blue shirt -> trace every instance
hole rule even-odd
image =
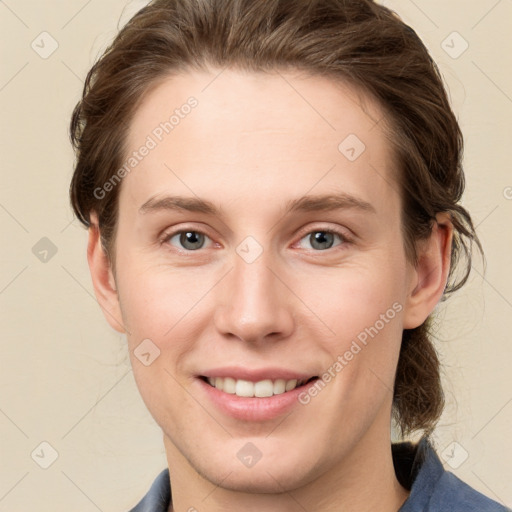
[[[411,492],[409,496],[398,512],[511,512],[511,510],[485,496],[469,486],[452,473],[445,470],[428,439],[424,437],[416,444],[409,442],[393,443],[392,448],[393,461],[397,478],[401,485]],[[171,503],[171,493],[168,469],[164,469],[157,477],[146,495],[131,512],[167,512]]]

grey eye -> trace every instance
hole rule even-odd
[[[327,249],[332,247],[333,242],[335,234],[331,233],[322,231],[318,231],[310,234],[310,239],[312,247],[322,250]]]
[[[312,248],[319,251],[331,249],[335,245],[334,241],[336,237],[342,242],[344,241],[343,237],[337,233],[326,230],[314,230],[301,239],[300,241],[307,240]]]
[[[184,231],[177,233],[171,237],[169,241],[176,237],[179,237],[179,242],[183,248],[187,249],[192,251],[200,249],[204,246],[205,239],[205,235],[196,231]]]

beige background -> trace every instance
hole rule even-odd
[[[131,2],[123,13],[126,0],[58,0],[38,1],[9,0],[0,3],[0,29],[3,37],[0,88],[2,174],[0,188],[0,219],[3,243],[0,273],[0,301],[2,324],[0,382],[0,511],[126,511],[142,497],[158,472],[166,465],[160,432],[142,403],[132,377],[124,338],[109,328],[95,299],[86,260],[86,232],[72,216],[67,195],[73,160],[67,132],[71,111],[79,97],[86,72],[114,34],[122,12],[121,24],[145,2]],[[512,423],[511,331],[512,327],[512,183],[510,144],[512,109],[511,38],[512,4],[511,0],[389,0],[385,3],[394,8],[425,40],[448,83],[453,103],[465,133],[467,188],[464,202],[473,216],[486,252],[488,267],[484,278],[480,259],[476,261],[469,285],[437,309],[444,325],[439,333],[439,348],[445,369],[445,388],[449,404],[436,432],[436,448],[446,459],[445,466],[475,488],[510,507],[512,503],[512,443],[509,430]],[[58,250],[41,262],[32,249],[45,236]],[[52,49],[52,37],[59,46],[47,59],[39,55]],[[52,448],[59,456],[46,470],[39,465],[51,462]],[[457,31],[470,46],[459,56],[465,42],[452,32]]]

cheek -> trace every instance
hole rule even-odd
[[[354,408],[361,400],[378,403],[392,389],[402,335],[402,321],[403,301],[401,281],[404,277],[397,258],[396,263],[384,265],[381,258],[376,257],[364,265],[360,261],[357,267],[338,269],[332,276],[316,280],[317,286],[312,288],[313,281],[304,284],[301,290],[305,295],[309,289],[308,301],[315,305],[310,307],[331,331],[325,336],[318,337],[317,342],[326,353],[325,370],[336,376],[332,381],[338,392],[344,394],[349,388],[351,397],[346,400],[354,400]]]
[[[141,271],[134,266],[126,266],[122,278],[121,302],[123,317],[130,332],[132,342],[136,343],[138,339],[150,338],[160,343],[165,339],[172,339],[180,329],[182,325],[189,325],[197,305],[206,292],[210,287],[204,279],[208,277],[203,274],[201,279],[192,272],[181,270],[173,270],[168,267],[159,269],[151,268]]]
[[[183,362],[194,347],[192,340],[198,339],[198,313],[197,302],[205,292],[187,285],[188,279],[184,276],[172,275],[151,271],[137,273],[128,271],[130,277],[125,280],[121,295],[123,316],[129,332],[127,336],[129,352],[135,380],[142,398],[151,413],[159,423],[164,422],[168,412],[167,408],[171,403],[173,411],[186,411],[190,404],[187,394],[182,393],[183,379],[182,372]]]
[[[360,266],[356,268],[342,268],[306,279],[301,280],[301,285],[297,288],[297,294],[309,308],[330,331],[325,340],[331,339],[334,346],[341,340],[348,342],[376,324],[379,331],[384,330],[382,321],[386,325],[385,330],[390,332],[389,325],[394,324],[399,324],[400,312],[403,308],[400,279],[404,276],[389,267],[377,267],[369,263],[367,266]]]

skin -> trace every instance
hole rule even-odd
[[[175,511],[286,511],[397,511],[409,494],[396,480],[390,450],[390,422],[393,383],[403,329],[420,326],[438,303],[446,286],[453,229],[448,216],[439,213],[430,238],[418,245],[419,263],[415,268],[406,260],[400,225],[401,203],[393,172],[393,157],[384,131],[380,106],[351,87],[321,77],[292,73],[244,73],[232,69],[188,72],[163,81],[146,96],[135,113],[127,142],[130,151],[140,147],[154,128],[193,94],[200,104],[123,179],[120,194],[115,276],[100,243],[95,213],[89,233],[88,259],[97,299],[113,329],[127,335],[134,376],[145,404],[163,431]],[[396,302],[402,308],[308,405],[297,404],[288,415],[265,421],[240,421],[221,412],[203,393],[196,376],[206,369],[229,365],[256,368],[279,366],[318,376],[328,369],[362,331],[376,322]],[[372,204],[376,214],[352,209],[285,214],[287,200],[335,192],[352,194]],[[171,210],[140,214],[138,210],[149,198],[168,194],[205,198],[221,208],[222,217],[203,213]],[[349,161],[337,148],[348,134],[356,134],[367,148],[355,161]],[[264,252],[249,264],[235,250],[248,235],[255,238]],[[161,354],[147,367],[133,353],[142,340],[150,338]],[[253,467],[245,467],[235,455],[249,441],[263,454]],[[181,244],[179,236],[163,238],[180,230],[195,230],[206,235],[189,250]],[[352,239],[351,243],[335,235],[324,250],[315,245],[314,234],[335,229]]]

